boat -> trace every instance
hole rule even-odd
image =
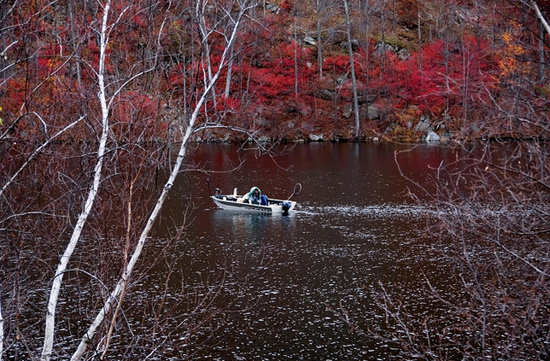
[[[222,191],[218,188],[215,189],[215,194],[211,196],[212,199],[219,208],[230,211],[249,212],[268,214],[287,214],[294,209],[297,203],[289,199],[285,200],[269,198],[265,196],[261,196],[262,200],[258,202],[253,202],[246,198],[245,195],[239,195],[236,188],[234,189],[233,194],[222,194]],[[296,186],[295,190],[291,196],[300,192],[295,192],[298,189]],[[301,191],[301,185],[298,184]]]

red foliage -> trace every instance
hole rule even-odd
[[[16,78],[12,78],[8,80],[6,90],[7,95],[2,101],[2,106],[4,111],[9,112],[16,114],[23,104],[25,97],[26,91],[25,82],[20,79]]]
[[[241,101],[238,99],[234,98],[231,96],[227,97],[223,96],[218,100],[217,107],[217,111],[221,112],[226,111],[238,111],[241,107]]]
[[[293,0],[283,0],[280,4],[280,14],[265,12],[259,21],[246,21],[236,42],[230,92],[227,98],[222,96],[227,68],[223,69],[216,88],[216,102],[210,100],[204,108],[209,112],[245,112],[262,115],[267,121],[303,117],[310,122],[312,113],[328,117],[323,126],[336,126],[342,116],[340,100],[351,100],[351,82],[338,82],[350,73],[350,60],[335,41],[331,49],[324,48],[323,79],[318,79],[315,49],[287,39],[293,38],[294,17],[289,15],[299,5]],[[130,125],[136,129],[154,128],[161,108],[159,99],[167,99],[174,104],[191,106],[198,99],[207,73],[204,60],[205,53],[201,45],[193,15],[174,16],[162,11],[162,5],[146,10],[143,2],[130,3],[126,0],[113,3],[113,14],[119,14],[125,9],[124,15],[111,30],[107,56],[107,76],[112,85],[154,65],[156,69],[132,83],[133,90],[121,95],[113,110],[120,134],[124,133],[121,125]],[[92,5],[74,3],[74,18],[65,19],[63,11],[29,21],[34,10],[28,7],[14,10],[14,17],[21,25],[6,33],[7,44],[21,36],[20,42],[11,49],[11,54],[33,54],[33,58],[18,62],[10,79],[3,79],[7,85],[1,105],[5,113],[16,114],[27,100],[28,111],[40,110],[43,117],[58,114],[73,115],[88,106],[93,113],[97,83],[96,73],[99,57],[98,38],[89,25],[97,21],[101,14],[100,8],[87,8]],[[464,36],[452,42],[436,40],[424,45],[419,51],[404,58],[391,51],[385,53],[384,61],[373,53],[375,38],[370,37],[369,55],[363,47],[355,51],[355,69],[360,93],[368,87],[369,94],[379,94],[379,102],[390,105],[397,113],[412,109],[409,115],[416,112],[433,115],[450,114],[463,106],[464,102],[485,97],[485,89],[493,87],[495,64],[487,43],[478,38]],[[209,38],[211,67],[214,72],[218,69],[227,38],[217,30]],[[419,0],[398,0],[394,5],[401,22],[416,21]],[[155,16],[167,17],[162,32],[155,25]],[[184,14],[183,4],[172,4],[174,13]],[[213,27],[217,15],[212,11],[207,20]],[[65,93],[74,98],[70,106],[63,101]],[[153,94],[153,86],[159,92],[155,99],[143,94]],[[63,26],[57,27],[61,23],[71,25],[71,33]],[[75,69],[77,62],[80,66],[77,82]],[[89,93],[85,104],[77,103]],[[71,54],[77,54],[74,60],[66,61]],[[78,43],[70,37],[73,32],[78,39]],[[30,93],[40,83],[40,89]]]
[[[127,123],[130,123],[143,120],[148,121],[155,118],[158,111],[159,102],[146,95],[144,95],[136,91],[130,91],[121,95],[121,99],[113,110],[113,114],[117,120]]]
[[[120,96],[120,100],[115,105],[112,112],[113,124],[113,131],[119,139],[143,139],[147,139],[151,136],[164,131],[165,128],[164,123],[159,123],[158,116],[161,105],[158,100],[143,94],[137,91],[128,91]]]
[[[350,66],[350,60],[349,56],[343,55],[338,55],[334,56],[329,56],[324,59],[323,64],[323,69],[334,73],[346,74],[349,70]]]
[[[424,46],[419,53],[415,53],[405,60],[401,60],[392,53],[388,53],[387,60],[387,67],[383,74],[383,83],[390,88],[395,98],[395,105],[400,108],[409,105],[416,105],[424,113],[439,115],[455,106],[460,106],[463,98],[478,97],[483,95],[485,87],[491,86],[495,64],[489,55],[488,44],[481,40],[473,37],[467,37],[462,44],[447,43],[442,40],[436,40]]]
[[[283,0],[280,6],[283,11],[290,12],[294,7],[294,6],[290,0]]]

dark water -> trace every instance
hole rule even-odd
[[[541,348],[537,331],[525,339],[523,326],[510,334],[508,326],[525,317],[524,300],[540,293],[521,288],[542,278],[524,260],[538,260],[547,265],[547,240],[543,234],[538,243],[508,238],[508,248],[493,245],[494,223],[509,225],[511,230],[546,230],[548,196],[529,181],[527,185],[496,171],[504,163],[515,175],[531,168],[533,153],[515,144],[491,147],[352,143],[312,143],[278,148],[274,155],[262,155],[249,146],[201,145],[189,150],[185,171],[180,174],[133,273],[118,312],[105,360],[409,360],[445,354],[441,358],[460,359],[470,351],[460,349],[464,344],[477,353],[479,336],[487,328],[482,314],[501,318],[486,339],[497,342],[493,349],[518,351],[498,359],[528,359]],[[131,250],[163,184],[164,169],[143,160],[153,152],[140,148],[146,157],[137,159],[134,153],[111,159],[94,212],[65,274],[58,307],[53,360],[68,360],[122,272],[125,245]],[[22,237],[14,238],[17,232],[4,232],[0,246],[2,267],[2,312],[7,322],[6,360],[36,359],[41,352],[45,306],[55,268],[68,237],[69,223],[62,217],[26,217],[21,225]],[[56,214],[75,214],[80,209],[79,184],[87,178],[85,167],[68,163],[65,167],[74,180],[65,189],[57,178],[48,177],[53,168],[36,164],[36,169],[45,169],[43,185],[32,171],[29,186],[21,181],[22,199],[43,207],[68,189],[73,191],[52,206]],[[289,216],[233,213],[216,208],[209,196],[216,187],[230,194],[235,187],[242,193],[257,185],[269,197],[287,199],[298,182],[304,189],[291,198],[299,204]],[[104,352],[108,322],[104,323],[89,347],[89,360]],[[541,292],[541,298],[531,300],[544,334],[547,329],[547,297]],[[131,231],[126,235],[129,175],[139,173],[131,203]],[[519,196],[536,191],[526,204],[517,204],[517,199],[502,200],[514,186]],[[33,210],[34,204],[22,203],[18,211]],[[486,297],[478,297],[478,287],[486,287]],[[517,308],[519,312],[502,313],[506,307]],[[484,164],[475,158],[485,151]],[[515,249],[519,257],[511,257],[509,249]],[[70,146],[66,158],[73,159]],[[496,259],[499,268],[491,270]]]
[[[385,327],[385,314],[375,303],[382,288],[400,295],[411,311],[420,314],[438,313],[423,297],[418,274],[435,274],[441,287],[445,287],[447,271],[429,250],[430,237],[422,233],[434,212],[429,206],[413,203],[406,193],[415,186],[402,176],[394,159],[395,153],[411,147],[385,144],[350,144],[299,144],[271,157],[228,145],[204,145],[194,151],[193,163],[198,169],[179,178],[164,215],[165,220],[181,217],[190,198],[195,208],[187,217],[191,222],[186,234],[178,241],[178,268],[180,272],[174,287],[185,285],[185,295],[196,304],[205,299],[212,311],[208,322],[196,328],[190,340],[182,336],[175,359],[186,358],[225,360],[360,360],[385,359],[398,352],[391,343],[371,336],[377,334],[391,338],[391,331]],[[302,192],[292,197],[298,204],[296,211],[288,216],[272,216],[234,213],[216,209],[208,194],[218,187],[228,194],[236,186],[241,194],[253,186],[259,186],[264,194],[276,198],[288,198],[297,182],[303,185]],[[442,160],[457,157],[453,150],[423,145],[397,156],[402,173],[429,188],[427,177]],[[189,308],[182,307],[173,311],[190,314]],[[162,239],[164,230],[160,230],[158,238]],[[233,172],[223,172],[238,166]]]

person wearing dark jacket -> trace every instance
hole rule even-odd
[[[250,190],[243,198],[253,204],[256,204],[267,205],[267,198],[266,196],[261,194],[261,192],[259,188],[254,186]]]

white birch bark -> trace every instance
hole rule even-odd
[[[321,30],[322,26],[322,21],[321,14],[323,10],[321,0],[316,0],[316,20],[317,42],[317,55],[318,69],[319,79],[322,79],[323,75],[322,71],[323,69],[323,58],[322,54],[323,54]]]
[[[357,88],[356,78],[354,66],[354,61],[352,45],[351,40],[351,25],[350,21],[348,1],[347,0],[343,0],[344,5],[345,9],[346,27],[346,32],[348,47],[348,51],[350,59],[351,75],[352,80],[353,102],[354,109],[355,127],[355,136],[359,138],[360,132],[360,122],[358,101]]]
[[[294,62],[294,83],[295,98],[298,98],[298,47],[297,26],[297,19],[296,21],[297,16],[295,14],[294,19],[294,44],[293,48]]]
[[[56,270],[53,281],[47,306],[47,310],[45,326],[44,342],[41,357],[41,361],[50,361],[52,352],[55,327],[56,308],[64,274],[67,268],[68,263],[80,239],[81,233],[93,206],[100,185],[101,175],[109,128],[108,115],[108,108],[105,93],[104,73],[105,71],[105,54],[108,41],[107,30],[107,22],[110,6],[110,0],[105,3],[100,38],[100,53],[98,73],[99,94],[98,95],[101,104],[102,122],[102,131],[99,146],[97,153],[97,160],[94,170],[94,176],[92,185],[90,189],[83,209],[79,216],[69,242],[61,258]]]
[[[212,67],[210,57],[210,46],[208,43],[209,34],[212,33],[207,30],[206,25],[204,18],[204,14],[208,3],[208,1],[197,1],[195,12],[199,24],[199,28],[201,35],[201,40],[204,50],[204,58],[206,62],[206,65],[208,77],[208,82],[212,82],[213,76]],[[217,105],[217,101],[216,97],[215,88],[211,87],[214,107]],[[207,84],[205,81],[205,86]]]
[[[550,35],[550,26],[547,21],[542,14],[535,0],[530,0],[531,6],[535,12],[537,17],[541,23],[547,33]]]
[[[242,17],[249,8],[242,7],[238,17],[234,19],[232,32],[227,45],[221,58],[217,72],[209,79],[201,96],[195,107],[185,131],[178,153],[175,163],[151,214],[141,234],[135,249],[129,261],[127,266],[120,279],[82,338],[80,343],[76,350],[72,356],[71,360],[76,361],[82,358],[98,329],[115,304],[120,302],[120,296],[124,286],[130,277],[133,270],[137,263],[148,238],[151,230],[158,216],[179,172],[186,154],[187,144],[192,133],[201,108],[210,92],[213,88],[220,75],[221,71],[226,64],[226,58],[234,42]],[[204,4],[208,1],[204,0]]]
[[[229,57],[227,74],[224,94],[225,98],[228,98],[230,94],[231,79],[232,75],[232,71],[234,59],[234,45],[235,44],[231,45]]]

